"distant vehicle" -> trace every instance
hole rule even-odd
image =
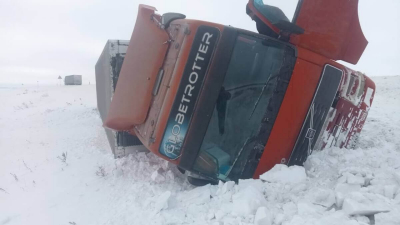
[[[245,30],[204,21],[185,19],[185,15],[176,13],[156,14],[155,7],[140,5],[134,30],[119,75],[118,80],[104,125],[116,131],[127,131],[138,138],[146,148],[158,156],[176,165],[182,170],[189,171],[189,181],[194,184],[252,178],[257,178],[277,164],[302,165],[313,150],[319,150],[332,146],[352,148],[365,122],[375,94],[375,84],[368,76],[345,67],[337,61],[342,60],[353,64],[357,63],[368,43],[363,34],[358,19],[358,0],[300,0],[293,20],[289,21],[280,9],[266,5],[260,0],[249,0],[246,12],[256,23],[260,34]]]
[[[64,80],[64,84],[67,85],[82,85],[82,75],[67,75],[69,76],[65,76]]]

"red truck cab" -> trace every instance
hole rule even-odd
[[[136,23],[123,64],[105,123],[106,127],[135,134],[148,150],[196,176],[211,182],[255,178],[280,163],[291,165],[302,165],[313,150],[319,150],[330,146],[351,147],[361,130],[372,102],[375,90],[374,82],[363,74],[350,69],[335,61],[342,60],[356,64],[367,44],[360,27],[357,14],[358,1],[339,0],[329,1],[305,0],[299,2],[294,19],[290,22],[268,18],[270,11],[263,11],[263,1],[249,0],[248,7],[249,11],[272,30],[276,35],[269,36],[214,23],[187,19],[181,14],[156,15],[153,7],[140,5]]]

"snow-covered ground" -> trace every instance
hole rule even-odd
[[[282,224],[286,225],[311,224],[353,225],[360,224],[400,225],[400,77],[373,77],[377,85],[377,93],[361,137],[358,148],[354,150],[332,148],[319,152],[314,152],[304,167],[288,167],[280,165],[262,176],[262,180],[243,180],[237,185],[231,182],[214,186],[194,187],[188,184],[184,176],[177,171],[175,167],[149,153],[141,152],[115,161],[109,148],[96,107],[95,85],[73,86],[34,86],[30,87],[0,86],[0,225],[31,224],[49,225],[150,224]]]

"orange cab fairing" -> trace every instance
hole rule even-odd
[[[185,30],[179,32],[184,32],[185,36],[182,45],[181,44],[179,55],[176,64],[173,68],[170,80],[165,79],[162,84],[158,96],[165,95],[165,98],[160,109],[159,115],[155,123],[154,133],[150,134],[142,134],[141,128],[152,122],[148,120],[142,125],[136,126],[135,130],[139,138],[143,140],[144,145],[151,151],[160,157],[179,165],[180,159],[172,160],[161,154],[159,151],[163,135],[165,131],[170,112],[176,96],[185,67],[191,48],[198,26],[204,25],[218,28],[222,33],[224,26],[222,25],[201,21],[184,19],[186,20],[177,20],[173,22],[171,26],[178,25],[185,28]],[[150,115],[154,109],[156,114],[156,109],[151,108]],[[161,89],[165,87],[165,93]]]
[[[151,102],[152,96],[152,90],[155,83],[159,69],[162,67],[168,47],[166,43],[169,38],[167,33],[163,30],[157,27],[155,22],[150,19],[154,14],[155,8],[148,6],[140,5],[136,23],[127,52],[120,74],[116,89],[105,124],[108,127],[117,130],[130,130],[135,125],[143,123],[146,119]],[[134,95],[135,100],[131,99]]]

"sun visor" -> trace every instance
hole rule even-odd
[[[276,33],[283,35],[289,33],[290,37],[289,42],[297,46],[299,46],[334,60],[342,60],[354,64],[358,62],[368,43],[362,31],[359,20],[358,13],[358,0],[300,0],[297,7],[292,22],[288,23],[286,18],[278,8],[267,5],[270,0],[250,0],[248,6],[251,11],[262,21]]]
[[[105,126],[114,130],[128,130],[132,129],[134,125],[138,125],[144,123],[151,104],[153,87],[154,87],[158,73],[163,64],[164,58],[166,54],[168,46],[167,42],[169,38],[167,32],[159,27],[153,18],[156,17],[157,21],[161,21],[161,17],[155,13],[156,9],[150,6],[140,5],[135,25],[117,83],[116,89],[111,102],[109,112],[105,122]]]

